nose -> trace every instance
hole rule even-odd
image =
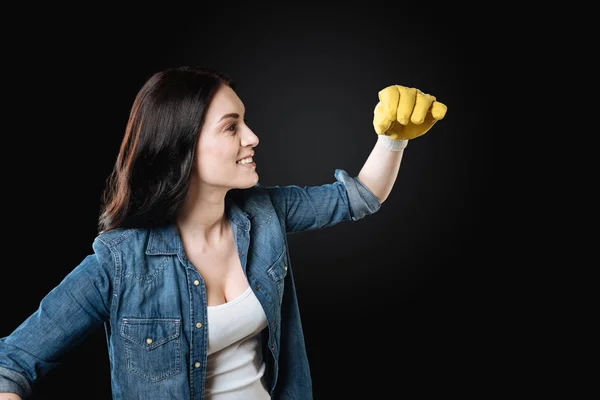
[[[250,128],[246,127],[246,128],[241,136],[241,145],[245,147],[249,146],[253,147],[257,146],[259,142],[259,138],[258,137]]]

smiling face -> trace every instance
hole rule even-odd
[[[239,161],[250,156],[254,155],[254,147],[258,145],[259,139],[245,123],[245,106],[232,88],[223,84],[216,92],[208,108],[206,115],[197,143],[194,175],[198,183],[203,187],[225,188],[227,190],[235,188],[250,188],[258,182],[258,175],[256,171],[256,165],[252,158]]]

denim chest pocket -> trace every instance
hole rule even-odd
[[[270,277],[271,277],[275,284],[279,298],[279,303],[281,304],[283,298],[285,279],[287,275],[288,266],[287,266],[285,254],[285,249],[277,260],[267,271]]]
[[[179,373],[181,369],[181,355],[180,330],[181,320],[174,318],[123,318],[120,334],[125,339],[126,363],[128,370],[151,381],[158,381]]]

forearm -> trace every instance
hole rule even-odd
[[[385,201],[389,195],[397,178],[403,154],[407,141],[393,141],[387,136],[379,135],[374,147],[358,175],[358,179],[366,186],[370,189],[373,194],[379,198],[381,203]]]
[[[12,393],[0,393],[0,400],[22,400],[22,399],[19,395]]]

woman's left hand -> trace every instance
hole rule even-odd
[[[377,134],[389,136],[393,139],[413,139],[426,133],[438,121],[445,117],[447,110],[447,105],[437,101],[435,96],[424,93],[418,89],[397,85],[391,85],[378,92],[379,101],[374,110],[373,126]]]

